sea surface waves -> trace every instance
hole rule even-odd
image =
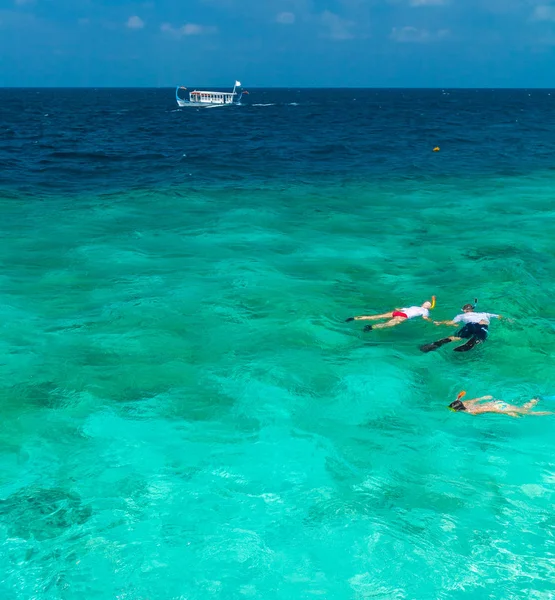
[[[555,416],[512,418],[498,414],[472,417],[445,408],[464,389],[470,398],[490,394],[517,405],[539,396],[538,410],[555,411],[555,251],[555,90],[251,90],[243,105],[206,110],[177,109],[172,90],[0,90],[0,596],[3,600],[321,598],[550,600],[555,597]],[[454,343],[426,355],[418,347],[455,331],[416,319],[389,330],[366,332],[344,319],[422,303],[436,294],[435,319],[450,319],[476,297],[480,309],[508,317],[491,323],[489,340],[469,353],[453,353]]]

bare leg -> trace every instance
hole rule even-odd
[[[527,414],[536,416],[551,415],[555,414],[555,413],[551,412],[541,411],[531,411],[530,409],[534,407],[539,401],[539,399],[533,399],[527,403],[523,405],[522,409],[526,411],[524,414]]]
[[[555,413],[551,412],[541,411],[530,411],[539,401],[539,399],[533,399],[526,403],[521,407],[515,407],[511,406],[512,412],[520,414],[534,415],[538,416],[555,414]]]
[[[379,324],[374,326],[373,329],[379,329],[384,328],[393,327],[408,319],[401,317],[395,317],[384,323]]]
[[[532,411],[526,410],[522,408],[517,409],[519,410],[513,410],[505,412],[505,414],[508,414],[512,416],[524,415],[537,416],[542,416],[551,415],[555,414],[555,413],[551,412],[539,411]]]
[[[389,313],[384,313],[379,315],[361,316],[354,317],[354,320],[375,320],[384,319],[388,318],[389,320],[391,318],[393,313],[391,312],[387,312]]]

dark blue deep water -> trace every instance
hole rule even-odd
[[[98,191],[116,187],[174,185],[251,185],[253,181],[280,186],[284,180],[300,183],[315,178],[351,180],[366,177],[381,179],[514,175],[554,167],[555,125],[555,91],[533,90],[255,90],[243,98],[243,106],[220,110],[177,109],[172,90],[0,90],[0,185],[22,191],[80,191],[84,186]],[[430,152],[434,146],[441,146],[441,157],[431,161]]]

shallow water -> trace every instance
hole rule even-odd
[[[175,110],[171,91],[70,91],[10,91],[0,91],[4,111],[0,116],[0,305],[2,358],[0,362],[0,595],[8,600],[36,598],[421,598],[551,598],[555,595],[554,417],[515,419],[492,414],[474,418],[445,410],[461,388],[471,397],[491,394],[515,403],[555,392],[555,323],[554,91],[494,91],[251,90],[250,105],[217,111]],[[511,321],[492,322],[489,342],[464,355],[447,348],[423,355],[417,347],[452,331],[422,322],[405,323],[393,330],[364,333],[360,324],[343,322],[349,316],[420,303],[436,293],[435,318],[448,319],[476,296],[481,309],[506,315]],[[538,409],[555,410],[554,400],[544,400]]]

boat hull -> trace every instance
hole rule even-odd
[[[227,104],[219,103],[210,103],[192,102],[185,100],[178,100],[177,102],[178,106],[184,108],[184,107],[193,108],[214,108],[218,107],[231,106],[237,103],[225,103]]]

